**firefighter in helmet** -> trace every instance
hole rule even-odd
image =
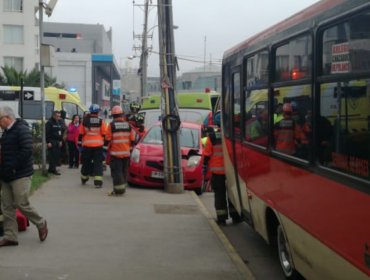
[[[144,124],[145,118],[143,114],[137,114],[134,121],[131,123],[131,127],[132,127],[136,135],[135,136],[135,142],[137,142],[143,137],[146,132]]]
[[[79,144],[83,146],[82,155],[81,181],[83,185],[88,181],[91,174],[94,176],[94,184],[97,188],[101,188],[103,183],[103,163],[104,159],[103,152],[104,140],[106,131],[106,127],[105,123],[99,116],[100,108],[98,104],[92,104],[89,109],[89,113],[84,118],[82,123],[80,127]]]
[[[226,181],[224,165],[224,159],[223,155],[221,139],[220,120],[220,112],[217,112],[214,116],[214,124],[217,126],[212,130],[210,130],[206,141],[205,148],[203,151],[204,160],[203,163],[203,175],[207,174],[207,169],[209,168],[211,175],[211,186],[214,191],[215,195],[215,205],[217,217],[217,223],[221,225],[226,225],[226,221],[230,215],[232,219],[233,223],[237,223],[241,222],[241,218],[230,201],[227,201],[227,196]]]
[[[290,155],[297,155],[297,148],[301,146],[305,138],[300,127],[297,123],[293,116],[293,108],[292,103],[284,103],[282,110],[283,110],[283,119],[274,124],[274,131],[275,149],[280,152]]]
[[[141,108],[141,105],[139,103],[135,102],[131,102],[130,105],[130,113],[129,113],[127,118],[131,125],[135,124],[136,120],[136,117]]]
[[[135,136],[128,122],[124,116],[124,112],[120,106],[117,105],[112,108],[111,112],[113,117],[113,121],[108,125],[106,136],[106,140],[109,144],[110,156],[111,156],[110,161],[111,175],[113,179],[113,191],[109,194],[114,195],[120,195],[125,193],[127,185],[127,175],[129,163],[131,147],[135,139]]]

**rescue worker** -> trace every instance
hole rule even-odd
[[[85,116],[81,125],[80,126],[79,145],[82,145],[82,160],[81,177],[81,181],[83,185],[88,181],[90,175],[94,176],[94,184],[96,188],[101,188],[103,183],[103,163],[104,159],[103,152],[104,141],[106,130],[106,126],[104,121],[99,117],[100,107],[96,104],[92,104],[89,109],[90,113]]]
[[[297,125],[295,121],[292,117],[293,112],[292,103],[285,103],[283,106],[283,119],[278,122],[274,125],[274,129],[275,149],[280,152],[290,155],[296,155],[297,151],[297,147],[302,144],[302,140],[305,138],[299,125]]]
[[[203,163],[203,175],[207,174],[207,169],[209,168],[211,175],[211,185],[215,195],[215,206],[217,218],[217,223],[220,225],[226,225],[226,221],[230,215],[234,224],[241,222],[241,219],[231,202],[227,200],[226,178],[225,175],[224,162],[221,139],[220,120],[220,112],[217,112],[214,117],[214,123],[217,127],[213,131],[209,131],[207,139],[205,148],[203,151],[204,160]]]
[[[135,141],[136,143],[144,136],[146,132],[144,124],[144,119],[145,121],[144,115],[140,114],[138,114],[135,116],[135,120],[130,123],[131,127],[134,131],[135,137]]]
[[[125,193],[127,185],[127,175],[130,157],[131,146],[135,139],[135,136],[127,120],[125,119],[123,109],[117,105],[112,108],[111,113],[112,111],[113,120],[108,126],[106,134],[106,140],[109,144],[110,158],[110,162],[111,174],[113,181],[113,190],[109,195],[121,195]]]
[[[135,102],[131,102],[130,105],[130,113],[128,115],[127,119],[131,125],[135,125],[136,121],[136,117],[141,108],[141,105],[139,103]]]
[[[62,144],[64,131],[64,127],[61,121],[61,113],[58,111],[54,111],[51,118],[47,122],[45,126],[46,140],[48,151],[48,157],[49,165],[48,172],[57,175],[62,175],[56,168],[60,161],[62,148]]]
[[[275,112],[273,116],[273,118],[274,124],[275,124],[283,119],[283,105],[282,103],[278,103],[276,107]]]

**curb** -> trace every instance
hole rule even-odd
[[[211,227],[218,237],[226,250],[230,258],[233,262],[244,279],[250,280],[254,280],[256,279],[250,270],[246,265],[234,247],[227,238],[223,232],[217,224],[212,216],[204,205],[202,201],[200,200],[195,192],[191,192],[191,195],[198,205],[202,213],[207,219]]]

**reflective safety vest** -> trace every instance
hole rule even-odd
[[[131,144],[135,139],[135,135],[128,122],[122,119],[116,119],[110,123],[107,130],[106,139],[108,141],[110,141],[110,154],[115,157],[122,158],[129,157],[130,155]]]
[[[83,121],[82,125],[80,125],[80,135],[82,135],[82,146],[85,147],[102,147],[104,144],[104,138],[106,131],[106,127],[105,122],[96,115],[90,115],[86,116]]]
[[[210,132],[206,142],[205,148],[203,152],[203,155],[210,158],[208,164],[210,172],[216,174],[225,174],[224,163],[223,151],[222,149],[221,134],[220,129],[217,129],[216,131]]]
[[[296,125],[294,119],[283,119],[275,124],[274,130],[275,142],[275,149],[280,152],[285,153],[289,155],[292,155],[296,153],[296,144],[302,144],[305,138],[299,125]]]

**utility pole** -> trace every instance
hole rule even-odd
[[[46,164],[46,136],[45,125],[46,119],[45,117],[46,113],[45,96],[44,89],[45,85],[44,76],[44,69],[41,52],[41,49],[43,41],[43,9],[44,5],[43,0],[39,0],[39,43],[40,65],[40,82],[41,102],[42,118],[41,122],[42,132],[42,173],[45,177],[47,175]]]
[[[205,35],[204,40],[204,72],[206,72],[206,48],[207,38]]]
[[[42,56],[43,36],[43,18],[44,6],[45,8],[45,12],[49,17],[51,16],[56,4],[57,4],[58,0],[50,0],[47,5],[43,0],[39,0],[39,39],[40,73],[40,84],[41,102],[42,118],[41,122],[42,132],[42,175],[47,176],[48,174],[46,168],[46,133],[45,129],[46,115],[45,92],[44,91],[45,84],[44,75],[44,60]]]
[[[141,75],[141,97],[147,96],[147,63],[148,57],[147,36],[148,19],[149,5],[149,0],[145,0],[144,9],[144,24],[142,38],[142,46],[140,63]]]
[[[179,193],[183,192],[183,180],[179,139],[180,120],[175,96],[176,80],[176,64],[173,29],[172,0],[158,0],[158,19],[159,41],[159,54],[162,94],[162,131],[163,139],[164,161],[164,175],[165,191],[172,193]]]

